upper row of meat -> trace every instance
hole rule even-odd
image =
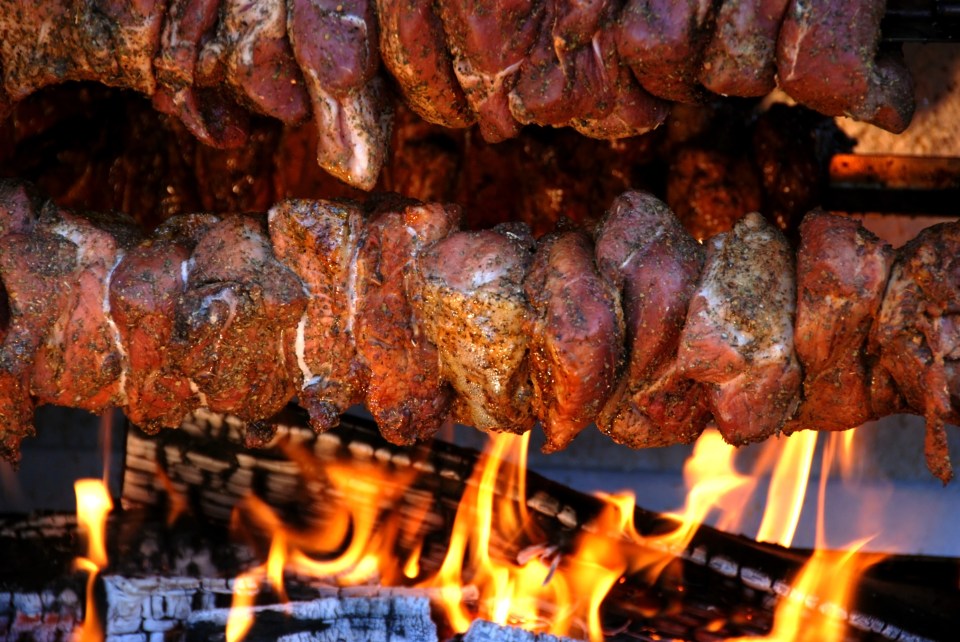
[[[268,418],[295,396],[319,431],[331,427],[349,406],[365,401],[386,438],[401,444],[431,436],[449,418],[485,430],[527,431],[539,419],[547,436],[547,450],[563,449],[591,421],[620,443],[639,448],[691,442],[712,419],[728,442],[742,444],[796,429],[843,430],[894,412],[914,412],[927,417],[927,457],[931,470],[944,481],[951,476],[944,423],[960,421],[960,221],[929,228],[897,253],[851,219],[813,211],[803,222],[796,256],[781,233],[757,213],[747,215],[731,230],[700,244],[689,235],[666,205],[644,192],[627,192],[616,200],[593,235],[567,228],[535,242],[524,224],[505,224],[486,231],[458,231],[459,207],[387,197],[364,208],[352,202],[289,200],[275,205],[266,216],[196,214],[173,217],[145,239],[124,215],[84,214],[60,208],[20,182],[0,183],[0,445],[6,457],[16,457],[22,436],[31,434],[34,404],[48,403],[96,411],[119,405],[133,422],[148,429],[179,425],[187,413],[202,406],[253,422]]]
[[[847,115],[899,132],[907,126],[914,110],[912,81],[898,54],[878,52],[885,0],[862,0],[840,3],[821,0],[472,0],[463,2],[424,0],[145,0],[134,2],[47,0],[40,3],[0,0],[0,109],[45,86],[70,80],[91,80],[134,89],[151,96],[156,109],[178,117],[205,144],[228,147],[244,144],[249,126],[249,110],[295,124],[312,114],[318,129],[317,161],[323,168],[354,186],[372,189],[386,156],[393,109],[379,65],[383,61],[410,106],[427,120],[453,128],[477,123],[485,139],[496,142],[516,135],[523,124],[570,126],[589,136],[610,139],[636,135],[657,127],[667,117],[670,101],[697,102],[709,91],[732,96],[764,96],[778,83],[795,100],[829,115]]]

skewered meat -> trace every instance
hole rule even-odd
[[[804,372],[803,392],[804,400],[792,426],[822,430],[845,430],[875,417],[870,392],[869,370],[865,346],[871,325],[880,308],[894,255],[892,249],[852,219],[814,211],[807,215],[800,227],[801,241],[797,254],[797,313],[794,346]]]
[[[185,293],[179,299],[175,316],[175,340],[186,348],[179,353],[178,367],[196,386],[202,404],[216,411],[232,413],[250,422],[277,413],[292,397],[296,355],[285,348],[293,340],[294,329],[306,306],[307,298],[300,280],[273,255],[265,223],[250,216],[233,216],[214,223],[199,240],[186,267],[188,273]]]
[[[416,113],[429,122],[453,128],[466,127],[472,124],[475,120],[454,72],[453,62],[446,45],[446,39],[439,16],[434,11],[434,0],[376,0],[380,27],[380,51],[384,64],[398,83],[408,104]]]
[[[375,75],[379,64],[376,23],[373,0],[292,0],[289,10],[288,30],[296,59],[304,73],[318,132],[317,162],[320,166],[343,181],[367,190],[374,186],[385,158],[392,119],[392,111],[382,79]]]
[[[287,9],[285,0],[272,0],[252,2],[245,0],[223,0],[221,17],[216,37],[205,44],[199,55],[198,70],[201,85],[212,85],[224,80],[231,86],[238,100],[256,112],[276,118],[287,124],[295,124],[305,119],[308,113],[308,98],[303,85],[303,78],[296,64],[287,37]]]
[[[775,68],[777,38],[788,0],[723,0],[717,12],[715,28],[703,57],[703,65],[699,78],[704,87],[717,94],[747,97],[765,95],[775,88]]]
[[[805,105],[830,116],[848,115],[856,119],[872,123],[895,133],[902,132],[910,122],[914,109],[913,86],[911,78],[900,56],[888,53],[877,54],[880,35],[880,23],[886,7],[886,0],[860,0],[852,4],[840,4],[826,0],[792,0],[781,28],[777,48],[777,66],[780,85],[789,95]]]
[[[960,295],[960,222],[941,224],[924,230],[901,250],[893,267],[879,314],[875,317],[871,340],[873,347],[880,355],[880,367],[889,372],[910,407],[924,416],[927,423],[925,450],[928,468],[946,484],[953,476],[944,422],[960,423]]]
[[[597,260],[602,274],[620,292],[626,324],[627,367],[618,385],[597,418],[598,427],[618,442],[637,448],[693,442],[709,420],[704,386],[683,376],[676,367],[677,347],[689,304],[703,264],[703,251],[664,204],[647,193],[628,192],[617,199],[598,229]]]
[[[580,231],[567,231],[548,236],[540,241],[533,263],[523,284],[532,312],[530,335],[530,367],[533,392],[533,407],[547,438],[543,451],[552,452],[563,449],[594,419],[612,390],[620,363],[623,346],[623,320],[617,292],[600,276],[595,265],[593,246],[588,236]]]
[[[530,314],[523,290],[523,281],[532,259],[532,241],[511,230],[485,230],[476,232],[455,232],[420,254],[414,269],[410,295],[426,338],[437,346],[443,375],[451,384],[456,394],[452,409],[452,418],[483,430],[526,432],[533,424],[527,355],[529,339],[526,329]]]
[[[802,375],[793,347],[793,319],[795,308],[795,265],[785,238],[757,212],[742,217],[731,232],[718,235],[708,241],[706,265],[689,308],[678,351],[678,367],[684,375],[710,385],[710,407],[722,436],[729,444],[740,445],[764,439],[779,430],[797,409]]]
[[[0,339],[0,439],[5,457],[16,458],[21,437],[30,434],[34,403],[57,403],[94,409],[120,404],[150,428],[179,423],[178,413],[204,405],[254,421],[269,415],[295,394],[319,430],[330,426],[346,406],[366,399],[395,441],[407,441],[434,431],[450,398],[451,416],[485,429],[524,431],[539,417],[546,422],[553,447],[569,439],[585,419],[585,408],[606,401],[596,421],[620,441],[637,446],[690,441],[712,413],[729,442],[744,443],[775,431],[791,418],[802,391],[793,334],[793,265],[782,236],[758,214],[747,215],[728,233],[711,240],[705,267],[697,283],[702,251],[662,203],[642,193],[623,194],[600,228],[594,269],[585,239],[566,233],[544,243],[537,259],[526,226],[516,224],[479,232],[451,232],[456,209],[387,198],[374,205],[371,224],[352,203],[284,201],[269,213],[269,241],[260,217],[196,215],[173,218],[137,247],[128,220],[114,216],[82,216],[45,203],[21,184],[0,185]],[[906,410],[928,416],[928,462],[941,479],[949,477],[943,423],[960,419],[957,313],[959,223],[931,228],[900,252],[866,348],[858,344],[882,290],[886,252],[858,228],[813,214],[805,227],[800,296],[827,291],[822,301],[801,301],[819,310],[820,329],[801,316],[799,351],[811,371],[806,404],[837,400],[831,388],[836,369],[845,380],[857,370],[851,419]],[[629,362],[608,400],[590,376],[609,378],[619,340],[616,304],[618,290],[623,304]],[[826,410],[806,406],[790,431]],[[569,341],[584,328],[597,343]],[[841,266],[850,262],[862,269],[850,275]],[[397,370],[405,382],[389,386]],[[848,351],[863,353],[851,363]],[[583,370],[592,358],[597,370]]]
[[[410,443],[433,436],[447,418],[452,395],[441,379],[437,348],[422,336],[423,330],[415,319],[406,286],[414,262],[426,246],[447,236],[458,227],[459,209],[436,204],[422,205],[415,203],[395,205],[389,202],[384,209],[367,223],[367,234],[358,256],[358,298],[360,302],[355,323],[357,351],[369,372],[366,403],[384,436],[393,443]]]
[[[454,60],[454,70],[469,104],[476,115],[481,134],[488,142],[497,142],[516,136],[520,127],[509,110],[508,95],[516,79],[516,74],[537,38],[543,18],[545,0],[475,0],[469,3],[453,2],[440,2],[439,8],[449,48]]]
[[[352,405],[361,401],[366,374],[357,357],[354,326],[357,309],[357,257],[365,235],[362,211],[354,204],[322,201],[287,200],[270,209],[269,224],[274,253],[302,280],[307,298],[306,308],[295,324],[296,330],[292,344],[288,342],[286,349],[295,357],[303,381],[297,394],[300,404],[308,410],[313,428],[323,431],[337,425],[341,414]]]
[[[715,8],[713,0],[683,0],[679,2],[656,0],[628,0],[621,15],[618,37],[618,50],[623,61],[630,67],[642,86],[654,96],[677,102],[700,102],[703,93],[698,81],[704,46],[713,25]]]
[[[165,426],[176,425],[187,413],[200,406],[199,390],[179,368],[179,358],[186,348],[174,342],[176,313],[180,296],[186,290],[190,257],[198,241],[219,219],[212,215],[182,215],[166,221],[150,238],[129,251],[116,269],[110,282],[109,309],[126,349],[129,368],[125,381],[126,406],[124,410],[129,420],[147,431],[154,432]]]

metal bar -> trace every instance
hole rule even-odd
[[[829,161],[829,181],[824,198],[824,207],[834,211],[865,212],[934,216],[960,216],[960,158],[892,155],[836,154]]]
[[[887,5],[886,13],[881,24],[882,42],[887,43],[920,42],[924,43],[943,42],[960,42],[960,2],[941,0],[890,0]]]

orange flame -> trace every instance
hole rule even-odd
[[[785,439],[782,451],[774,469],[768,492],[766,509],[756,539],[760,541],[775,543],[787,547],[791,545],[798,524],[805,498],[810,471],[818,435],[816,431],[800,431]]]
[[[77,505],[77,517],[79,526],[86,531],[88,540],[87,556],[75,559],[75,567],[88,573],[86,592],[85,620],[75,633],[75,639],[79,642],[94,642],[104,639],[104,633],[98,617],[93,592],[96,577],[99,571],[107,565],[108,560],[105,541],[106,520],[113,507],[112,501],[104,482],[98,479],[80,479],[74,483]]]

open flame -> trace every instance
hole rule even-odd
[[[77,505],[77,517],[79,525],[87,534],[87,553],[85,557],[78,557],[75,561],[76,568],[88,573],[86,592],[85,620],[75,633],[75,641],[80,642],[96,642],[104,639],[104,632],[100,624],[93,595],[94,585],[98,572],[106,566],[108,561],[105,538],[106,520],[114,506],[105,483],[98,479],[80,479],[74,483]]]
[[[572,534],[572,541],[562,546],[548,543],[526,501],[526,463],[529,435],[494,434],[476,465],[460,499],[442,558],[436,555],[436,542],[425,541],[422,526],[430,514],[430,499],[411,503],[417,467],[398,470],[373,459],[319,466],[308,451],[287,447],[288,458],[298,463],[304,477],[328,488],[333,499],[325,498],[323,527],[294,527],[285,522],[269,505],[252,495],[235,508],[234,525],[238,531],[270,533],[267,561],[236,578],[233,605],[226,632],[228,642],[241,641],[253,623],[252,605],[263,587],[270,586],[279,602],[286,602],[285,574],[335,587],[374,583],[411,586],[426,592],[443,612],[451,632],[464,632],[476,618],[550,634],[586,638],[594,642],[605,639],[600,606],[623,577],[639,574],[652,583],[688,549],[700,525],[713,516],[721,524],[737,524],[755,487],[756,476],[737,472],[734,448],[724,443],[716,430],[703,434],[683,470],[688,494],[682,510],[667,515],[676,525],[666,532],[642,534],[634,523],[637,502],[633,493],[600,494],[601,511]],[[877,557],[854,553],[860,542],[837,554],[822,545],[822,505],[825,499],[825,482],[832,460],[824,460],[820,492],[820,529],[817,549],[780,604],[769,640],[833,640],[838,614],[845,615],[856,579]],[[765,513],[758,538],[790,545],[804,501],[818,434],[809,431],[778,440],[778,455],[764,454],[756,470],[773,470]],[[835,436],[823,453],[826,459],[834,454],[847,437]],[[798,637],[798,630],[810,631],[814,619],[819,627],[813,637]]]

